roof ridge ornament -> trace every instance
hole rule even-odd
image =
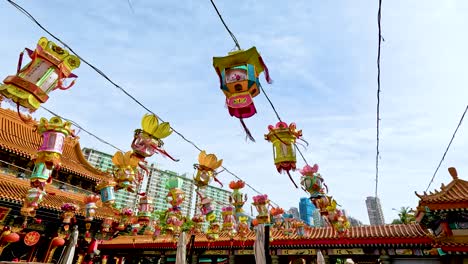
[[[453,180],[457,180],[458,179],[458,175],[457,171],[455,167],[449,167],[448,170],[450,175],[452,176]]]

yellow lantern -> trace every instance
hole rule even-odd
[[[275,127],[272,125],[268,126],[269,133],[265,135],[265,139],[273,144],[273,148],[274,162],[279,173],[285,171],[297,189],[296,184],[292,178],[289,172],[291,170],[295,171],[296,167],[296,152],[295,147],[296,139],[299,139],[302,135],[302,130],[296,130],[296,126],[295,123],[291,123],[289,126],[284,122],[278,122]]]
[[[256,109],[252,99],[260,93],[260,83],[258,77],[265,70],[265,77],[268,83],[272,82],[270,78],[268,70],[262,58],[255,47],[245,50],[241,50],[230,52],[226,57],[213,57],[213,65],[220,79],[220,87],[226,97],[226,102],[230,115],[240,119],[241,124],[244,128],[247,135],[251,140],[255,141],[247,128],[243,120],[252,116],[256,113]]]
[[[23,51],[20,56],[16,75],[12,75],[5,78],[3,85],[0,85],[0,98],[8,99],[16,104],[25,108],[32,112],[38,109],[41,103],[45,103],[49,98],[48,94],[55,89],[66,90],[73,86],[74,81],[68,86],[64,88],[63,81],[67,78],[76,78],[72,71],[80,66],[80,59],[63,49],[53,42],[44,37],[41,37],[34,51],[26,48],[27,53],[31,59],[30,63],[23,67],[21,65],[22,63]]]
[[[129,151],[125,153],[118,151],[113,156],[112,160],[117,169],[114,176],[118,184],[118,189],[125,189],[130,192],[134,192],[135,184],[138,172],[137,168],[139,164],[138,158],[134,157],[132,151]]]
[[[221,167],[223,160],[217,158],[215,154],[207,154],[204,150],[200,152],[198,159],[200,163],[193,166],[197,169],[197,173],[194,179],[196,187],[204,187],[208,185],[213,178],[217,182],[222,186],[222,184],[218,179],[217,181],[216,175],[219,173],[214,170]]]

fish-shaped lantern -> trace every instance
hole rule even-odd
[[[226,57],[213,57],[213,65],[220,79],[220,87],[226,97],[226,102],[230,115],[239,119],[246,133],[248,138],[254,141],[253,137],[245,124],[243,119],[248,118],[256,114],[256,109],[253,100],[260,92],[261,88],[259,80],[259,76],[264,70],[267,83],[272,83],[268,69],[255,46],[247,50],[241,50],[230,52]]]
[[[67,86],[64,85],[64,80],[68,78],[77,78],[72,72],[80,66],[80,59],[76,56],[71,54],[53,42],[42,36],[39,40],[35,50],[25,49],[31,60],[28,64],[22,67],[23,53],[21,51],[16,74],[8,76],[3,81],[4,85],[0,85],[0,99],[5,99],[25,108],[32,112],[36,111],[40,105],[48,100],[50,92],[57,89],[66,90],[72,87],[74,83],[74,80]]]
[[[269,133],[265,135],[265,139],[273,144],[274,162],[279,173],[285,171],[297,189],[296,184],[292,178],[289,172],[291,170],[295,171],[296,167],[296,151],[295,146],[296,140],[302,137],[302,130],[296,130],[296,124],[292,122],[289,126],[284,122],[278,122],[275,127],[272,125],[268,126]]]

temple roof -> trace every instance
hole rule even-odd
[[[5,150],[30,159],[37,153],[37,150],[41,143],[41,136],[35,131],[33,126],[35,121],[27,123],[23,122],[19,117],[17,112],[10,110],[0,108],[0,148]],[[67,137],[65,141],[63,154],[61,160],[61,169],[92,180],[96,182],[108,177],[106,174],[93,167],[84,157],[77,137],[75,138]]]
[[[423,245],[430,246],[432,240],[422,228],[417,224],[401,224],[399,225],[367,226],[357,227],[351,227],[347,235],[343,236],[339,236],[331,227],[313,228],[306,228],[304,237],[298,237],[296,233],[290,236],[284,234],[279,230],[272,231],[271,236],[273,239],[270,245],[273,248],[290,248],[313,247],[331,247],[338,246],[342,247],[353,246],[397,245]],[[111,248],[120,249],[131,248],[153,248],[168,249],[176,247],[176,243],[171,236],[161,236],[153,240],[152,235],[140,235],[138,236],[121,236],[101,243],[100,248]],[[255,233],[251,230],[244,241],[237,237],[231,240],[227,233],[221,233],[219,239],[212,241],[208,240],[204,234],[198,234],[195,238],[195,248],[235,248],[252,247],[255,239]]]
[[[456,169],[452,167],[449,171],[453,179],[446,187],[443,183],[441,186],[440,191],[436,190],[428,194],[425,192],[421,195],[417,193],[416,194],[420,199],[418,207],[418,211],[425,211],[426,207],[432,210],[463,210],[468,208],[468,181],[463,180],[458,178]]]
[[[61,211],[61,207],[63,203],[73,203],[79,206],[80,210],[77,215],[85,216],[85,205],[83,201],[85,195],[80,193],[75,193],[68,191],[63,191],[47,184],[46,188],[47,194],[39,205],[40,208],[43,208],[56,211]],[[26,195],[28,190],[31,188],[29,180],[16,178],[8,175],[0,174],[0,200],[15,203],[22,204]],[[96,206],[100,207],[96,211],[95,218],[101,219],[106,216],[113,215],[113,211],[106,207],[101,207],[101,203],[99,200]]]

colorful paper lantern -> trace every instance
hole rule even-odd
[[[238,235],[242,241],[246,239],[249,232],[248,217],[246,216],[240,216],[237,230],[238,231]]]
[[[299,139],[302,135],[302,130],[296,130],[296,126],[295,123],[291,123],[289,126],[284,122],[278,122],[275,127],[272,125],[268,126],[269,133],[265,135],[265,139],[273,144],[273,148],[274,162],[279,173],[285,171],[297,189],[296,184],[292,178],[289,172],[291,170],[295,171],[296,167],[296,152],[295,147],[296,139]]]
[[[73,203],[64,203],[61,207],[62,212],[63,210],[62,216],[63,220],[62,222],[66,224],[70,224],[71,223],[71,219],[75,216],[76,212],[79,210],[79,206]]]
[[[199,163],[194,165],[195,169],[197,169],[197,173],[194,179],[195,183],[194,184],[198,187],[204,187],[208,185],[211,181],[212,178],[222,186],[222,184],[216,177],[217,174],[216,169],[222,166],[223,160],[217,158],[215,154],[207,154],[204,150],[200,152],[198,159]]]
[[[222,208],[222,212],[221,212],[223,220],[223,223],[222,230],[228,233],[228,234],[232,239],[236,234],[236,219],[234,215],[234,208],[231,206],[227,206]]]
[[[312,196],[309,198],[313,199],[318,198],[324,195],[325,195],[325,191],[324,186],[326,189],[326,185],[324,183],[323,179],[318,171],[318,165],[316,164],[312,167],[308,165],[307,165],[300,171],[301,175],[302,173],[301,184],[304,190],[308,192]]]
[[[270,209],[270,213],[273,218],[274,222],[274,226],[276,229],[280,229],[281,228],[284,221],[283,217],[282,216],[284,212],[284,211],[282,208],[278,207],[274,207]]]
[[[101,181],[96,187],[97,190],[100,191],[101,200],[103,204],[108,206],[112,205],[115,201],[115,194],[114,187],[118,184],[112,179],[108,179]]]
[[[175,161],[166,151],[162,149],[164,142],[161,140],[171,135],[172,131],[169,123],[165,122],[159,123],[158,117],[153,114],[147,114],[143,116],[141,123],[142,129],[135,130],[134,137],[131,147],[136,155],[140,160],[144,160],[145,158],[150,157],[155,153],[159,153],[170,158]]]
[[[114,217],[109,216],[104,218],[101,226],[102,228],[102,232],[107,233],[111,232],[111,228],[113,224],[114,219],[112,218]]]
[[[251,198],[255,201],[252,204],[254,205],[258,213],[258,214],[256,218],[259,224],[265,224],[270,222],[270,216],[268,210],[268,206],[270,202],[267,195],[265,193],[264,195],[260,195],[254,196]]]
[[[85,221],[92,221],[94,218],[96,211],[97,207],[96,203],[100,200],[100,196],[98,195],[92,194],[87,196],[86,196],[83,201],[85,204],[85,210],[86,216]]]
[[[117,183],[117,189],[125,189],[130,192],[135,192],[135,188],[136,180],[138,172],[139,159],[133,156],[132,150],[125,153],[118,151],[113,155],[112,161],[117,169],[114,173],[114,177]]]
[[[37,162],[39,163],[35,163],[33,171],[30,177],[31,187],[35,188],[39,187],[43,189],[47,183],[51,182],[52,178],[52,169],[48,169],[45,163],[41,162]]]
[[[194,224],[192,228],[192,232],[195,234],[199,234],[202,233],[203,224],[204,220],[204,216],[200,214],[197,214],[192,217],[192,220]]]
[[[0,99],[7,99],[33,112],[39,108],[40,104],[44,103],[48,100],[50,92],[57,89],[66,90],[73,86],[74,81],[65,88],[63,81],[67,78],[75,78],[78,77],[71,72],[80,66],[80,59],[57,45],[53,42],[44,37],[41,37],[34,51],[25,48],[31,60],[32,61],[22,68],[23,51],[20,56],[16,75],[12,75],[5,78],[3,85],[0,85]]]
[[[254,47],[247,50],[241,50],[230,52],[226,57],[213,57],[213,65],[220,79],[220,87],[226,97],[226,102],[230,115],[240,119],[241,124],[244,128],[247,135],[251,140],[254,140],[250,132],[243,121],[244,118],[248,118],[256,114],[256,109],[253,100],[260,92],[260,88],[259,75],[264,71],[267,82],[271,84],[271,81],[268,70],[256,48]]]
[[[145,196],[140,197],[139,205],[138,218],[138,222],[141,224],[145,225],[149,224],[150,219],[152,215],[153,209],[153,202],[151,198],[145,195]]]
[[[242,194],[239,190],[245,187],[245,182],[241,181],[243,180],[239,180],[237,181],[231,181],[229,185],[229,186],[233,191],[229,198],[229,202],[236,208],[235,213],[238,214],[243,213],[243,206],[247,200],[247,194]]]

